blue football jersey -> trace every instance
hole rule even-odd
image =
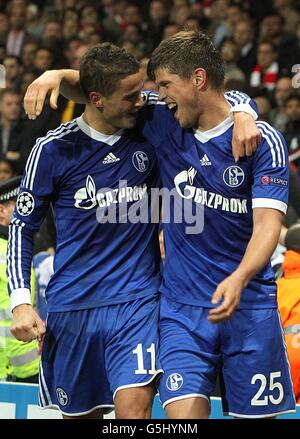
[[[134,223],[128,220],[128,209],[138,203],[151,206],[151,188],[161,186],[155,150],[144,138],[133,130],[128,130],[109,136],[103,135],[86,124],[82,116],[48,133],[46,137],[38,139],[28,159],[10,229],[8,256],[8,274],[12,305],[27,297],[30,280],[30,270],[32,254],[33,234],[39,227],[51,202],[54,209],[57,233],[57,245],[54,262],[54,271],[46,291],[49,312],[75,310],[125,302],[156,293],[160,282],[159,267],[158,224],[149,222]]]
[[[182,129],[165,105],[154,105],[151,114],[144,112],[144,131],[149,140],[156,146],[163,185],[167,190],[163,205],[165,250],[166,254],[161,292],[173,300],[181,303],[212,308],[211,297],[217,285],[236,269],[243,257],[252,234],[253,221],[252,210],[257,207],[274,208],[286,213],[288,197],[288,167],[285,141],[280,133],[265,122],[257,122],[262,138],[260,146],[252,157],[245,157],[236,164],[232,155],[232,134],[233,122],[230,117],[216,127],[206,132]],[[241,308],[276,307],[276,286],[271,265],[267,264],[251,281],[243,291],[240,304]],[[149,93],[148,101],[155,101],[155,93]],[[228,101],[234,97],[230,94]]]

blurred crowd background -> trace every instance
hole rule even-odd
[[[1,81],[0,98],[0,182],[22,174],[29,154],[37,138],[45,135],[47,131],[80,115],[83,111],[83,106],[59,97],[58,110],[51,110],[48,100],[41,116],[35,120],[27,120],[22,102],[27,86],[43,72],[50,69],[67,68],[78,69],[80,60],[88,48],[100,42],[110,41],[127,49],[139,60],[145,76],[145,89],[156,90],[156,84],[147,78],[146,68],[151,53],[161,40],[185,28],[198,29],[208,34],[222,53],[226,68],[226,90],[234,89],[246,92],[257,101],[261,119],[270,123],[283,133],[288,144],[290,167],[290,193],[288,214],[284,221],[280,243],[272,261],[277,278],[281,277],[286,267],[284,261],[285,255],[292,250],[292,278],[298,278],[298,284],[292,287],[295,300],[289,307],[287,314],[287,323],[293,309],[300,308],[300,228],[297,224],[300,214],[300,0],[245,0],[241,1],[219,0],[41,0],[0,0],[0,62],[3,66],[0,75],[5,71],[6,82]],[[55,233],[53,216],[50,212],[37,237],[34,252],[38,258],[41,251],[47,251],[46,255],[52,256],[55,246]],[[297,380],[300,394],[300,355],[297,366],[299,376]],[[300,329],[300,309],[294,322]],[[44,276],[43,292],[51,272]],[[294,227],[289,235],[289,243],[286,247],[286,233]],[[163,253],[163,241],[161,237],[161,248]]]

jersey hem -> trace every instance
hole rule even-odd
[[[176,299],[161,289],[160,291],[161,295],[166,297],[169,300],[173,301],[182,305],[186,305],[198,307],[205,308],[213,309],[216,306],[214,306],[209,302],[200,302],[196,303],[187,301],[189,300],[181,301]],[[274,303],[267,304],[261,303],[262,304],[253,303],[253,305],[249,304],[250,305],[244,304],[239,304],[239,305],[236,310],[243,309],[278,309],[277,302],[275,299]],[[274,296],[275,298],[276,299],[276,296]]]
[[[129,296],[123,298],[121,297],[116,300],[96,303],[88,304],[74,304],[66,306],[48,306],[48,313],[61,312],[76,311],[89,309],[102,307],[107,306],[117,305],[123,303],[131,302],[135,300],[144,298],[150,296],[155,296],[158,292],[158,287],[145,292],[138,294],[133,297],[127,297]]]

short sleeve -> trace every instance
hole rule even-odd
[[[261,144],[254,155],[253,162],[252,208],[263,207],[276,209],[286,213],[287,209],[288,199],[289,171],[287,155],[287,149],[285,141],[281,133],[265,122],[259,121],[257,125],[261,133],[262,139]]]

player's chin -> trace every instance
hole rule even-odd
[[[177,119],[181,127],[181,128],[185,129],[189,129],[194,128],[195,124],[194,121],[189,120],[186,118],[182,117],[178,117]]]
[[[137,121],[137,113],[130,115],[125,118],[127,119],[124,119],[124,128],[131,128],[135,126]]]

